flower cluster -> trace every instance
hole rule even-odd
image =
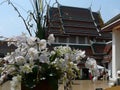
[[[96,60],[94,58],[88,57],[85,63],[85,67],[89,69],[89,73],[91,73],[93,77],[93,81],[97,80],[98,76],[100,76],[100,72],[99,72]]]
[[[17,83],[21,82],[27,86],[32,88],[34,87],[42,80],[51,79],[49,78],[54,77],[59,80],[59,79],[63,79],[66,80],[66,74],[68,74],[73,78],[75,78],[77,76],[76,74],[79,70],[77,66],[77,65],[84,56],[85,58],[85,51],[77,50],[73,50],[68,46],[60,46],[54,47],[51,49],[47,48],[47,46],[54,42],[55,39],[53,34],[50,34],[48,38],[48,40],[42,39],[40,40],[39,38],[35,37],[28,37],[24,34],[20,35],[22,36],[18,36],[11,38],[6,39],[11,42],[8,42],[8,45],[14,44],[17,47],[14,52],[9,53],[3,58],[1,58],[0,63],[0,70],[1,74],[0,81],[1,84],[8,80],[12,80],[11,82],[12,90],[15,90],[15,88],[17,85]]]

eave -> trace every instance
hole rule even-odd
[[[113,27],[116,27],[120,25],[120,18],[108,24],[102,28],[101,27],[101,32],[113,32],[111,31],[115,28]],[[120,28],[120,27],[119,26],[119,28]]]

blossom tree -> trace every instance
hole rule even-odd
[[[47,48],[47,43],[49,43],[49,44],[53,42],[53,35],[50,35],[48,40],[42,39],[37,38],[39,37],[31,37],[33,36],[28,37],[24,34],[22,34],[22,35],[10,38],[7,39],[10,41],[15,41],[13,42],[9,42],[8,45],[14,44],[18,48],[13,52],[9,53],[3,58],[1,58],[0,67],[1,75],[0,80],[0,84],[3,84],[5,81],[12,80],[11,83],[11,90],[16,90],[17,86],[21,81],[24,86],[25,86],[33,89],[43,81],[46,80],[50,83],[53,83],[53,81],[58,82],[58,80],[62,80],[63,82],[63,83],[72,79],[76,78],[79,73],[79,69],[77,66],[77,65],[84,56],[85,58],[85,51],[77,50],[73,50],[68,46],[62,46],[54,47],[54,49],[53,50],[49,50],[49,48]],[[54,83],[53,85],[53,89],[51,90],[57,90],[58,86]],[[65,90],[69,90],[71,89],[67,89]]]

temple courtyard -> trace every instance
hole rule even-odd
[[[109,87],[108,82],[106,81],[100,80],[94,81],[96,82],[91,82],[91,80],[75,80],[73,83],[73,90],[96,90],[96,88],[101,88],[105,89]],[[63,87],[63,85],[60,85],[59,90],[64,90]]]

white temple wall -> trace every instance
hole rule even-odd
[[[112,78],[115,79],[117,78],[117,70],[120,70],[120,30],[113,30],[112,34],[113,32],[112,37]]]

